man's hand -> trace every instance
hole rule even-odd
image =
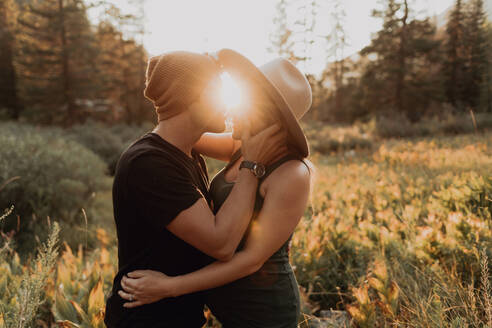
[[[250,136],[250,129],[249,122],[243,126],[241,139],[242,143],[242,153],[245,160],[256,162],[267,165],[281,154],[287,150],[286,144],[287,133],[281,128],[280,124],[275,124],[265,129],[254,136]]]

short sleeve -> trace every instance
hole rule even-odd
[[[191,179],[183,168],[179,168],[168,160],[152,156],[140,156],[133,161],[130,167],[128,179],[129,197],[129,201],[134,200],[138,215],[143,219],[145,223],[159,230],[164,228],[184,210],[188,209],[198,200],[203,197],[200,191],[193,183]]]

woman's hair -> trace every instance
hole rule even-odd
[[[278,122],[280,123],[282,128],[285,129],[285,123],[280,111],[277,106],[266,93],[262,90],[257,90],[254,94],[252,106],[253,110],[251,120],[254,123],[259,124],[256,126],[252,126],[253,130],[266,127]],[[296,157],[300,160],[306,159],[299,150],[287,142],[287,147],[290,153]],[[311,165],[307,165],[308,167]]]
[[[276,105],[266,93],[262,90],[258,90],[255,95],[252,108],[254,108],[252,115],[257,116],[253,118],[254,123],[264,122],[266,127],[280,121],[282,128],[285,128],[282,115]],[[310,194],[312,194],[316,172],[316,169],[313,163],[309,160],[295,147],[291,145],[287,141],[287,146],[289,153],[305,164],[309,171],[311,183],[310,184]],[[312,208],[314,208],[312,197],[310,196],[309,201]]]

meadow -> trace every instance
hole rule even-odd
[[[296,231],[292,243],[291,258],[302,293],[303,327],[492,327],[492,131],[465,131],[461,134],[443,132],[403,139],[378,136],[370,126],[336,128],[307,125],[306,130],[312,141],[312,161],[316,168],[310,205]],[[127,137],[110,138],[112,149],[95,149],[89,137],[58,130],[47,130],[26,126],[12,128],[5,124],[0,127],[0,159],[2,168],[0,184],[1,206],[8,209],[2,219],[2,239],[0,243],[0,327],[103,327],[105,298],[111,286],[117,263],[115,236],[111,210],[111,169],[114,165],[114,152],[121,152],[131,139],[146,129],[113,127],[114,135]],[[33,172],[33,158],[49,163]],[[212,174],[221,164],[209,160],[209,168]],[[43,149],[44,144],[57,145],[52,154]],[[208,326],[220,327],[211,317]],[[95,125],[91,131],[95,134],[102,133]],[[51,188],[41,189],[49,180]],[[28,173],[32,174],[28,180],[21,177]],[[30,133],[15,133],[20,128]],[[8,146],[18,149],[9,152]]]

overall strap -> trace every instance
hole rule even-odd
[[[265,175],[259,180],[259,185],[276,169],[284,163],[291,160],[299,160],[304,163],[304,161],[300,159],[296,156],[289,154],[271,164],[266,167]],[[241,148],[239,148],[232,156],[230,161],[227,165],[223,170],[224,172],[228,170],[232,165],[234,165],[241,156]]]
[[[292,160],[299,160],[299,158],[293,155],[289,154],[281,158],[275,162],[266,167],[266,171],[264,176],[261,178],[259,182],[259,187],[263,181],[276,169],[286,162]]]
[[[287,161],[292,160],[301,160],[297,157],[289,154],[283,157],[282,158],[266,167],[266,171],[265,175],[262,179],[266,178],[269,174],[271,174],[274,170]],[[242,154],[241,152],[241,148],[239,148],[232,156],[229,162],[226,166],[224,170],[228,169],[235,164]]]

